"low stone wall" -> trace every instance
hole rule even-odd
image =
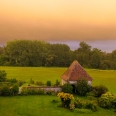
[[[21,89],[25,88],[30,89],[37,89],[37,90],[41,89],[45,91],[45,92],[52,91],[57,92],[61,92],[62,90],[61,86],[30,86],[26,87],[22,87],[20,88],[20,92],[21,94]]]

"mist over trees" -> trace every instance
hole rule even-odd
[[[72,51],[68,45],[64,44],[51,44],[44,41],[39,41],[21,40],[14,40],[16,41],[11,41],[7,42],[6,46],[2,47],[0,47],[0,65],[3,66],[30,66],[37,67],[41,66],[56,67],[68,67],[71,63],[73,60],[77,60],[82,66],[86,68],[103,69],[116,69],[116,50],[112,51],[111,53],[107,53],[102,51],[97,48],[93,48],[89,45],[84,42],[80,42],[79,46],[80,47],[73,51]]]

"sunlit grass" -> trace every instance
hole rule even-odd
[[[29,82],[31,78],[36,82],[36,81],[40,81],[44,83],[45,83],[49,80],[53,83],[51,84],[55,84],[56,79],[58,79],[60,82],[61,80],[60,76],[65,72],[67,68],[49,67],[51,68],[47,67],[0,67],[0,70],[5,70],[7,73],[7,78],[15,78],[19,80],[23,80],[27,82],[27,83]],[[94,85],[98,85],[102,84],[107,86],[109,90],[110,91],[115,94],[116,94],[116,84],[115,86],[116,80],[116,71],[114,70],[103,70],[89,69],[85,69],[88,73],[93,79],[92,83],[93,87]]]

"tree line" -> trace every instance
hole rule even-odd
[[[86,68],[103,69],[116,69],[116,50],[114,50],[110,53],[107,53],[102,51],[97,48],[92,48],[91,46],[84,42],[80,42],[79,46],[80,47],[75,50],[71,50],[69,46],[65,44],[51,44],[47,42],[43,41],[39,41],[23,40],[13,40],[15,41],[11,41],[7,42],[6,46],[2,47],[0,47],[0,65],[3,66],[30,66],[37,67],[41,66],[56,67],[67,67],[74,61],[72,60],[77,60],[82,66]]]

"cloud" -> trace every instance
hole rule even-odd
[[[2,12],[0,12],[0,43],[4,43],[11,40],[18,39],[40,40],[51,41],[61,41],[59,40],[66,41],[73,41],[71,40],[85,41],[106,40],[110,39],[115,40],[116,38],[116,32],[115,34],[116,26],[116,9],[115,4],[116,6],[116,0],[112,0],[112,2],[108,0],[104,0],[100,1],[96,0],[87,0],[89,1],[83,0],[73,0],[75,1],[67,0],[57,0],[59,1],[51,0],[33,0],[35,1],[29,0],[6,0],[0,2],[0,7]]]

